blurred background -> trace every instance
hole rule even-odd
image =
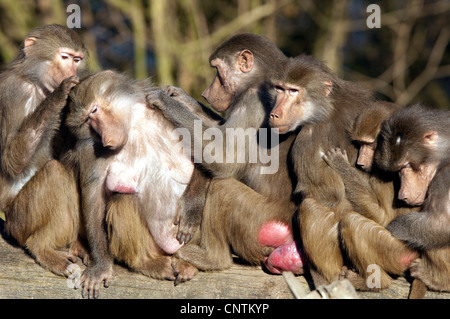
[[[9,61],[17,54],[20,44],[30,29],[43,24],[57,23],[67,25],[73,11],[66,12],[69,4],[76,4],[80,7],[81,28],[77,28],[90,52],[90,69],[95,70],[111,68],[128,73],[139,79],[150,77],[159,85],[177,85],[197,99],[201,99],[201,93],[210,83],[215,73],[209,66],[208,59],[211,53],[222,41],[239,32],[253,32],[267,36],[289,56],[306,53],[326,62],[341,78],[358,82],[377,91],[381,98],[406,105],[421,101],[433,107],[450,109],[450,56],[449,52],[450,26],[450,0],[409,0],[387,1],[342,0],[336,1],[314,0],[124,0],[64,1],[60,0],[0,0],[0,65]],[[372,14],[366,10],[370,4],[378,4],[381,10],[381,27],[370,29],[367,24],[367,18]]]

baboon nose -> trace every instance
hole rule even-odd
[[[271,119],[279,119],[279,115],[274,113],[271,113],[270,116]]]

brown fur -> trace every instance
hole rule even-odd
[[[341,240],[347,254],[360,275],[365,279],[370,275],[367,271],[369,265],[376,264],[381,268],[380,288],[385,288],[391,283],[391,278],[388,274],[401,275],[407,268],[408,264],[402,263],[402,257],[412,261],[415,255],[414,251],[408,248],[399,240],[390,234],[384,227],[396,217],[410,212],[411,208],[405,207],[396,199],[393,176],[391,174],[372,169],[372,175],[363,172],[350,164],[344,153],[338,149],[332,149],[325,154],[324,159],[329,165],[339,173],[345,185],[346,195],[352,204],[355,212],[346,214],[340,222]],[[390,115],[399,109],[396,105],[379,102],[369,109],[365,109],[357,118],[349,133],[355,143],[361,143],[368,140],[376,147],[376,142],[383,122],[388,119]],[[361,281],[360,289],[367,289],[366,283]]]
[[[68,171],[57,160],[51,160],[23,187],[16,198],[7,208],[7,216],[6,231],[16,239],[18,243],[29,251],[40,265],[59,275],[69,275],[70,271],[67,266],[77,261],[77,255],[87,261],[88,257],[87,251],[83,249],[76,255],[58,250],[70,246],[78,245],[80,229],[82,226],[80,218],[78,191],[74,176]]]
[[[232,251],[252,264],[260,263],[267,253],[258,241],[258,233],[264,223],[273,220],[280,221],[290,226],[295,206],[292,196],[292,183],[288,165],[288,157],[294,136],[289,135],[280,138],[279,149],[279,157],[280,167],[275,174],[260,174],[261,163],[220,163],[203,161],[198,164],[208,171],[215,177],[226,179],[213,180],[210,184],[200,229],[189,244],[177,251],[178,256],[204,270],[213,269],[224,269],[232,264]],[[219,59],[220,65],[217,69],[217,75],[213,83],[204,93],[209,97],[222,95],[229,98],[228,104],[215,103],[216,99],[208,99],[214,109],[224,111],[224,120],[218,125],[210,121],[203,121],[203,131],[209,127],[217,127],[222,133],[226,142],[226,128],[259,128],[267,126],[268,114],[273,100],[265,83],[269,73],[285,62],[286,58],[280,50],[266,39],[256,35],[246,34],[233,37],[222,44],[212,55],[210,59]],[[149,102],[162,110],[163,114],[178,127],[187,128],[191,134],[191,146],[203,144],[203,136],[195,135],[193,124],[198,117],[179,98],[171,99],[166,95],[151,96]],[[224,87],[213,85],[219,76],[224,82],[233,83],[234,91],[225,91]],[[231,72],[233,68],[240,68],[246,72]],[[179,277],[180,281],[191,279]],[[230,72],[223,73],[224,68]],[[236,180],[228,179],[233,176]]]
[[[122,262],[134,270],[142,273],[148,276],[159,279],[174,279],[173,272],[171,266],[171,258],[165,254],[156,244],[148,228],[137,197],[129,194],[115,194],[109,199],[106,210],[105,222],[107,227],[108,245],[111,255],[120,262]]]
[[[401,180],[401,188],[409,188],[408,191],[426,193],[425,199],[420,203],[416,203],[420,211],[400,216],[390,223],[387,227],[395,236],[405,242],[408,246],[422,249],[422,257],[414,261],[411,267],[411,275],[425,283],[430,289],[448,291],[450,290],[449,275],[449,245],[450,241],[449,228],[450,204],[449,189],[450,171],[449,158],[450,150],[448,141],[450,140],[448,111],[428,109],[420,105],[415,105],[404,109],[393,116],[383,125],[378,146],[375,155],[375,161],[381,168],[395,173],[406,169],[405,164],[409,163],[409,174],[400,174]],[[414,183],[410,178],[420,174],[421,167],[436,166],[436,172],[432,178],[419,177],[420,180],[428,180],[424,185]],[[430,143],[426,138],[431,132],[437,138]],[[401,190],[398,197],[402,197]]]
[[[439,248],[423,251],[421,257],[412,263],[410,271],[413,277],[421,280],[429,289],[440,291],[450,291],[450,250],[449,246],[444,248]]]
[[[104,71],[84,79],[71,94],[66,121],[69,139],[73,143],[68,143],[62,160],[66,167],[74,171],[80,184],[83,219],[90,248],[92,261],[83,273],[77,286],[83,286],[82,295],[96,298],[99,293],[99,287],[103,282],[106,287],[112,275],[112,266],[114,258],[124,263],[132,269],[154,278],[175,280],[170,251],[178,249],[180,245],[176,239],[173,223],[176,218],[177,203],[193,171],[193,165],[190,160],[175,150],[174,141],[171,137],[174,128],[157,110],[149,108],[146,102],[146,95],[157,89],[147,81],[134,81],[123,75],[110,71]],[[178,269],[182,276],[185,272],[193,273],[192,267],[179,260]],[[119,138],[114,136],[120,131]],[[114,121],[106,120],[112,117]]]
[[[288,108],[284,113],[285,118],[277,118],[277,125],[289,125],[289,131],[295,130],[300,125],[301,129],[297,136],[292,149],[292,159],[297,179],[295,193],[300,194],[304,198],[299,207],[298,219],[303,248],[311,264],[311,273],[316,285],[326,282],[331,282],[339,278],[344,262],[345,253],[340,243],[339,224],[344,217],[353,211],[352,205],[346,197],[344,184],[339,174],[329,167],[322,158],[323,154],[332,147],[339,147],[347,152],[350,162],[356,161],[357,150],[347,135],[347,130],[352,124],[357,114],[366,108],[370,107],[373,102],[371,92],[366,91],[351,83],[339,79],[324,65],[311,57],[305,56],[300,56],[294,59],[290,59],[283,69],[271,79],[275,85],[280,85],[285,90],[280,90],[279,95],[285,94],[291,83],[304,89],[300,92],[304,97],[300,104],[292,104],[289,109],[304,108],[308,116],[294,121],[289,117],[290,113]],[[274,110],[280,107],[277,99]]]
[[[375,162],[383,169],[393,172],[398,172],[401,181],[399,193],[399,198],[412,205],[421,206],[420,212],[405,215],[398,218],[387,227],[396,237],[407,242],[409,246],[421,249],[427,249],[444,247],[450,245],[450,196],[449,192],[450,170],[450,122],[449,111],[428,109],[420,105],[416,105],[405,109],[394,115],[384,124],[380,135],[380,139],[375,156]]]
[[[75,72],[84,70],[85,61],[70,60],[76,56],[80,57],[87,56],[86,49],[77,34],[68,28],[56,25],[50,25],[34,29],[27,36],[17,57],[10,63],[4,67],[0,76],[0,148],[1,152],[0,181],[0,208],[4,210],[6,215],[5,231],[12,236],[31,253],[39,264],[57,274],[69,275],[72,271],[67,267],[76,260],[74,252],[87,260],[87,253],[78,240],[80,229],[80,218],[76,185],[72,175],[58,162],[54,159],[54,138],[60,125],[61,111],[73,86],[79,82]],[[73,55],[70,59],[60,60],[58,53],[61,48],[69,49]],[[68,254],[57,250],[71,245],[72,249]]]

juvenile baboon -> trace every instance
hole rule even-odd
[[[27,249],[39,264],[57,274],[68,275],[74,270],[69,266],[76,261],[78,255],[85,259],[88,255],[78,239],[80,220],[76,183],[72,175],[56,159],[54,138],[60,126],[61,118],[61,111],[66,104],[68,94],[79,81],[77,74],[84,69],[87,52],[77,33],[65,27],[57,25],[48,25],[31,30],[26,37],[16,58],[2,69],[0,76],[0,209],[5,211],[6,218],[5,231],[16,239],[19,244]],[[71,249],[69,253],[58,250],[70,245]]]

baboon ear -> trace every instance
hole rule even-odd
[[[437,141],[438,137],[438,133],[435,131],[428,131],[430,132],[426,132],[423,137],[424,141],[427,145],[434,146],[434,145]]]
[[[37,42],[37,38],[35,37],[29,37],[24,40],[24,52],[26,56],[27,54],[28,49],[32,46]]]
[[[325,94],[324,92],[325,97],[329,96],[331,94],[332,90],[332,86],[333,86],[332,82],[328,81],[324,81],[325,87]]]
[[[237,60],[238,65],[241,72],[246,73],[250,72],[253,68],[254,64],[254,59],[253,54],[250,50],[246,49],[239,53]]]

